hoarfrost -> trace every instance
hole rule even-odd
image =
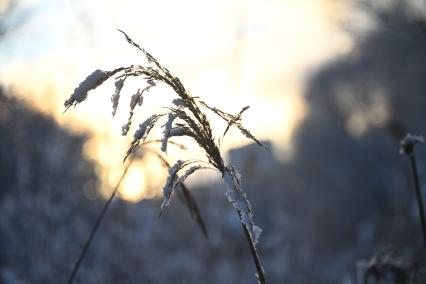
[[[243,135],[247,137],[247,138],[252,140],[256,142],[258,145],[267,150],[270,150],[267,146],[262,143],[248,130],[244,128],[240,127],[239,128],[240,130]]]
[[[228,188],[226,192],[226,196],[228,197],[228,201],[231,203],[233,203],[237,201],[237,193],[233,190],[228,187]]]
[[[424,144],[424,137],[420,135],[413,135],[410,133],[409,133],[400,141],[401,146],[400,150],[400,154],[403,154],[412,155],[415,143],[416,144]]]
[[[237,200],[234,205],[236,209],[240,211],[247,212],[248,210],[247,203],[242,200]]]
[[[151,87],[153,87],[154,86],[150,84],[143,89],[138,89],[136,93],[135,94],[131,96],[130,105],[129,115],[127,123],[122,126],[122,134],[123,136],[127,135],[128,132],[132,123],[133,113],[134,115],[134,109],[135,109],[137,105],[142,106],[144,98],[143,95],[145,92],[149,91]]]
[[[170,132],[172,128],[173,121],[175,120],[175,115],[171,113],[169,113],[167,122],[166,123],[164,126],[163,136],[161,140],[162,145],[161,146],[161,151],[165,152],[166,154],[167,150],[167,145],[168,139],[170,136]]]
[[[253,230],[254,238],[255,240],[259,240],[259,238],[262,232],[262,229],[256,225],[253,225]]]
[[[91,90],[96,88],[100,85],[111,76],[112,72],[103,71],[98,69],[93,72],[83,81],[79,85],[74,91],[70,98],[64,102],[64,106],[67,108],[82,102],[87,98],[87,93]]]
[[[140,124],[138,129],[134,134],[134,140],[139,140],[146,136],[147,132],[149,131],[151,127],[150,126],[154,120],[156,120],[158,117],[159,116],[155,114],[151,116],[142,123]]]
[[[262,230],[254,224],[252,210],[246,194],[241,186],[241,182],[240,175],[232,166],[228,166],[225,171],[223,175],[223,179],[227,187],[226,195],[229,201],[237,211],[239,213],[241,222],[245,227],[249,233],[253,244],[257,244]]]
[[[126,124],[122,125],[122,136],[126,136],[129,130],[130,130],[130,126],[131,122],[129,120]]]
[[[241,221],[244,225],[249,226],[250,224],[250,218],[247,212],[243,211],[238,211],[241,212],[241,218],[240,216]]]
[[[152,79],[148,79],[147,82],[150,86],[156,86],[155,80],[154,82]]]
[[[181,126],[170,129],[169,138],[171,137],[182,136],[192,136],[192,134],[189,128]]]
[[[139,146],[141,140],[144,141],[155,124],[159,117],[163,116],[163,114],[154,114],[143,122],[144,123],[140,124],[138,130],[136,130],[134,134],[134,138],[130,147],[126,154],[126,155],[124,159],[125,161],[129,155]]]
[[[182,160],[178,160],[169,170],[168,176],[165,184],[163,188],[163,202],[162,202],[160,214],[164,209],[166,207],[170,204],[170,198],[173,190],[173,186],[175,182],[177,176],[177,172],[181,169],[184,163]]]
[[[202,169],[203,167],[199,165],[189,168],[181,177],[180,177],[174,182],[173,187],[174,188],[180,183],[182,183],[192,174],[196,171]]]
[[[130,103],[130,107],[133,108],[137,105],[142,106],[143,102],[143,98],[142,93],[139,88],[136,93],[137,94],[132,95]]]
[[[143,102],[143,92],[148,88],[145,88],[145,89],[141,91],[139,88],[135,94],[131,96],[130,105],[129,117],[127,123],[122,126],[122,134],[123,136],[127,135],[128,132],[130,128],[132,122],[133,112],[136,105],[142,106]]]
[[[182,99],[178,98],[176,100],[175,98],[172,102],[172,105],[173,103],[176,107],[180,108],[184,108],[186,106],[184,101]]]
[[[115,115],[118,107],[120,96],[121,91],[124,85],[124,82],[126,78],[125,76],[123,79],[120,79],[115,82],[115,91],[111,98],[112,106],[113,107],[112,116],[116,116]]]

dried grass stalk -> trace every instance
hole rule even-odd
[[[262,229],[254,224],[254,217],[252,209],[247,197],[241,186],[241,177],[232,165],[225,165],[219,149],[220,138],[216,141],[208,119],[202,108],[212,111],[227,122],[227,127],[223,133],[222,138],[226,135],[231,126],[236,127],[248,138],[254,141],[263,148],[267,149],[248,129],[244,128],[241,122],[243,113],[250,107],[245,107],[236,115],[229,114],[200,100],[196,97],[190,96],[178,77],[173,76],[168,69],[162,66],[157,59],[136,43],[123,31],[119,30],[125,37],[128,42],[142,52],[147,60],[148,65],[133,65],[116,69],[112,71],[105,71],[97,70],[90,75],[76,88],[71,96],[65,103],[66,109],[85,100],[89,91],[95,89],[114,75],[116,89],[111,99],[113,107],[113,116],[117,109],[120,97],[120,93],[125,81],[128,77],[138,77],[144,79],[148,85],[141,91],[137,91],[131,100],[128,121],[123,125],[122,134],[126,136],[131,126],[134,110],[137,104],[142,105],[143,94],[158,83],[170,86],[177,96],[168,108],[169,112],[165,114],[153,114],[142,123],[134,133],[132,142],[126,154],[125,159],[137,149],[147,138],[150,132],[161,118],[167,115],[169,119],[162,125],[163,131],[163,136],[161,140],[161,151],[166,152],[170,137],[183,136],[192,138],[205,152],[209,167],[205,167],[201,161],[177,161],[169,170],[169,175],[163,188],[164,199],[161,208],[160,214],[169,205],[171,196],[176,187],[198,170],[206,168],[212,168],[219,172],[228,188],[226,194],[230,202],[238,214],[256,266],[257,274],[260,283],[266,283],[264,273],[256,247]],[[179,171],[186,169],[185,173],[179,177]],[[192,165],[189,169],[185,168]]]

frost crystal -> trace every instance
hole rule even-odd
[[[257,244],[262,231],[259,227],[254,224],[252,210],[246,194],[241,186],[241,181],[239,173],[231,166],[229,166],[223,175],[223,179],[227,187],[226,195],[229,201],[237,211],[239,213],[241,222],[245,227],[249,233],[252,240],[253,244]]]
[[[175,99],[172,101],[172,105],[173,103],[176,107],[180,108],[184,108],[186,106],[183,100],[179,98]]]
[[[130,130],[130,126],[131,122],[129,120],[127,123],[122,126],[122,135],[125,136],[126,136],[129,130]]]
[[[142,106],[143,102],[143,92],[147,90],[149,88],[146,88],[141,91],[139,88],[137,91],[134,95],[132,95],[130,102],[130,106],[129,117],[127,123],[122,126],[122,134],[123,136],[127,135],[128,132],[130,128],[132,121],[133,113],[136,106],[137,105]]]
[[[174,186],[177,175],[177,173],[182,167],[184,163],[182,160],[178,160],[169,170],[169,174],[167,178],[166,182],[163,188],[163,196],[164,198],[161,207],[161,213],[164,209],[164,208],[168,206],[170,202],[170,199]]]
[[[171,132],[173,122],[175,118],[175,115],[171,113],[169,113],[168,118],[168,120],[164,126],[163,136],[161,140],[162,144],[161,147],[161,151],[166,152],[167,150],[167,145],[168,139],[170,136],[170,130]]]
[[[87,98],[87,93],[91,90],[96,88],[100,85],[111,76],[111,72],[108,72],[97,69],[92,73],[83,81],[79,84],[79,85],[74,91],[70,98],[64,102],[64,107],[68,108],[73,105],[75,105],[82,102],[83,101]]]
[[[248,138],[254,141],[260,146],[267,150],[271,150],[268,147],[263,144],[248,130],[244,128],[240,127],[239,128],[242,134],[246,136]]]
[[[419,136],[408,133],[403,140],[402,139],[400,143],[401,145],[400,154],[403,154],[412,155],[415,143],[416,144],[424,144],[424,140],[423,136],[419,135]]]
[[[136,93],[137,94],[132,95],[130,103],[130,107],[133,108],[137,105],[142,106],[143,102],[143,98],[142,93],[139,88]]]
[[[140,124],[138,129],[134,134],[134,140],[139,140],[146,136],[145,134],[147,131],[148,130],[149,132],[150,127],[149,127],[152,123],[157,117],[159,116],[154,114],[154,115],[151,116],[142,123]]]
[[[191,131],[189,129],[185,127],[180,126],[171,129],[169,135],[169,139],[170,137],[183,136],[191,136]]]
[[[143,143],[147,137],[152,128],[153,128],[159,117],[164,116],[161,114],[154,114],[143,122],[144,123],[140,124],[138,130],[134,133],[134,137],[131,145],[125,156],[124,160],[126,160],[129,155],[139,146],[141,140]]]
[[[203,167],[199,165],[195,166],[194,166],[188,169],[183,176],[179,177],[174,183],[173,186],[174,189],[179,183],[182,183],[192,174],[196,171],[202,169]]]
[[[148,79],[147,82],[150,86],[156,86],[156,84],[152,79]]]
[[[115,91],[111,98],[112,106],[113,108],[112,115],[115,116],[117,109],[120,97],[120,93],[124,85],[125,78],[121,79],[120,79],[115,82]]]

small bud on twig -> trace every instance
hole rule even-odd
[[[413,135],[409,133],[400,141],[401,146],[400,150],[400,154],[403,154],[412,155],[414,149],[414,145],[417,144],[424,144],[424,140],[423,136],[419,135]]]

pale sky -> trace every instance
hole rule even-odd
[[[114,89],[106,87],[91,93],[89,100],[63,116],[63,102],[86,76],[97,68],[106,70],[127,65],[144,63],[143,57],[125,41],[116,28],[123,29],[137,42],[143,46],[180,79],[192,95],[200,96],[209,103],[231,113],[238,112],[243,106],[250,105],[250,109],[243,115],[243,122],[259,139],[272,141],[279,158],[291,148],[291,135],[306,112],[302,95],[306,78],[322,63],[338,55],[348,52],[351,47],[350,37],[338,27],[345,8],[330,0],[221,0],[199,1],[193,0],[123,1],[20,0],[20,7],[30,15],[17,30],[0,43],[0,82],[15,86],[16,91],[35,107],[53,116],[59,123],[76,131],[90,131],[94,133],[86,148],[87,156],[99,162],[101,175],[109,175],[112,185],[122,169],[121,159],[129,142],[120,135],[121,117],[112,119],[109,98]],[[235,130],[225,140],[223,150],[250,143]],[[213,128],[219,127],[218,134],[223,131],[221,124],[212,119]],[[156,107],[167,104],[167,100],[158,99]],[[155,95],[163,97],[159,90]],[[176,158],[172,152],[169,159]]]

